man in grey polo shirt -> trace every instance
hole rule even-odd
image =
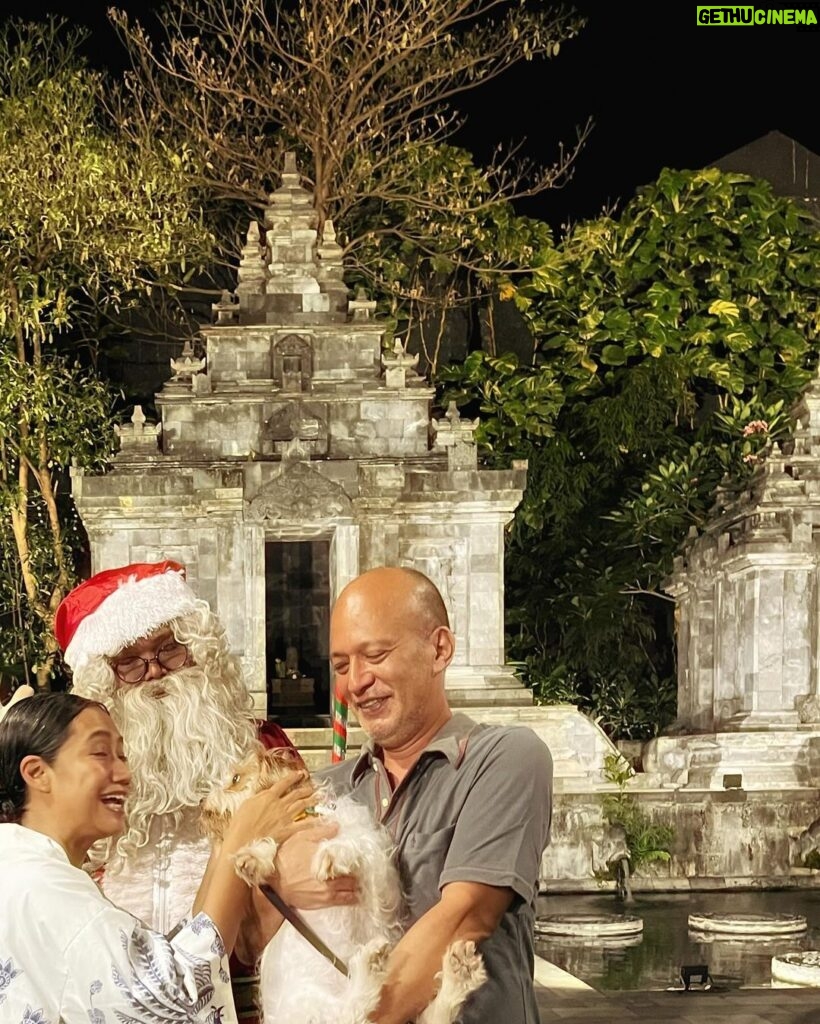
[[[445,672],[454,654],[454,641],[442,597],[427,576],[410,569],[381,568],[364,573],[345,588],[336,603],[331,620],[331,656],[337,680],[369,739],[361,755],[323,772],[339,795],[349,792],[368,806],[394,835],[410,911],[410,927],[392,954],[389,974],[374,1021],[378,1024],[406,1024],[431,1000],[445,947],[458,937],[478,941],[489,979],[469,1000],[460,1018],[461,1024],[538,1024],[533,985],[533,918],[540,858],[548,839],[551,813],[552,764],[548,749],[530,728],[477,725],[464,714],[452,714],[445,693]]]

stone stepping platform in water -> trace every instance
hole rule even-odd
[[[816,988],[820,987],[820,950],[809,950],[801,952],[790,953],[773,957],[771,962],[772,988],[789,987],[809,987]]]
[[[711,933],[735,937],[791,935],[807,931],[807,921],[804,916],[782,913],[757,914],[747,913],[698,913],[689,915],[688,920],[689,929],[694,932]]]
[[[628,915],[610,914],[577,913],[577,914],[548,915],[537,918],[534,928],[537,934],[544,935],[598,938],[628,937],[640,934],[643,930],[643,922],[641,918]]]

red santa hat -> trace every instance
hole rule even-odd
[[[73,589],[60,604],[55,617],[54,632],[68,665],[76,671],[96,657],[110,657],[178,617],[194,610],[198,601],[185,581],[185,568],[172,560],[156,563],[137,563],[100,572]]]

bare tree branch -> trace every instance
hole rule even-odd
[[[133,71],[128,78],[129,97],[120,97],[119,117],[130,125],[175,132],[194,142],[206,154],[211,176],[203,183],[222,197],[264,202],[266,183],[279,164],[280,149],[297,147],[313,193],[320,229],[327,217],[346,228],[351,211],[367,199],[425,201],[408,181],[402,158],[405,149],[447,141],[460,124],[449,103],[457,96],[495,78],[517,61],[557,55],[561,43],[577,34],[584,22],[570,10],[509,0],[301,0],[293,7],[266,4],[264,0],[173,0],[160,17],[160,42],[154,43],[145,28],[114,8],[109,13],[131,55]],[[586,128],[551,167],[526,166],[499,152],[488,172],[496,190],[482,201],[485,205],[531,195],[555,186],[566,176],[585,136]]]

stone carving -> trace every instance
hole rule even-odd
[[[294,334],[290,334],[274,342],[272,353],[273,361],[273,377],[285,392],[305,392],[310,391],[313,368],[313,353],[309,338]]]
[[[266,423],[265,437],[275,441],[289,441],[296,437],[305,440],[314,440],[319,436],[320,426],[324,425],[324,416],[320,417],[314,414],[321,406],[284,403],[277,407]]]
[[[460,564],[454,545],[434,541],[412,540],[403,546],[400,564],[404,567],[417,569],[425,574],[436,584],[450,613],[452,631],[457,634],[457,603],[452,592],[452,584],[456,565]],[[460,553],[462,563],[465,553],[463,548]]]
[[[245,300],[252,295],[260,295],[264,293],[267,274],[265,251],[259,226],[256,221],[252,221],[247,232],[246,243],[242,250],[240,260],[237,277],[238,281],[236,292],[241,305],[245,305]]]
[[[334,319],[345,319],[348,290],[344,282],[344,265],[343,261],[344,251],[338,241],[332,220],[328,219],[324,224],[316,249],[316,257],[318,266],[317,275],[321,291],[328,296],[330,309]]]
[[[365,322],[370,320],[371,314],[375,312],[377,305],[376,300],[368,300],[366,293],[363,288],[359,288],[354,299],[349,301],[348,306],[348,310],[354,322]]]
[[[813,694],[797,698],[795,705],[801,724],[813,724],[820,723],[820,696]]]
[[[818,365],[813,380],[804,392],[792,411],[797,426],[794,432],[794,454],[798,456],[806,456],[820,459],[820,385],[820,365]]]
[[[480,420],[461,419],[455,402],[451,400],[444,418],[432,421],[432,428],[435,434],[435,446],[446,449],[447,453],[449,470],[475,470],[477,466],[477,447],[473,436]]]
[[[190,381],[193,376],[204,371],[206,364],[206,358],[196,358],[191,340],[186,338],[180,358],[170,360],[171,367],[174,372],[173,382]]]
[[[351,500],[343,488],[338,484],[324,476],[305,462],[286,463],[246,506],[246,518],[255,522],[274,521],[294,521],[299,523],[351,515]]]
[[[623,860],[628,860],[630,855],[625,830],[621,825],[606,824],[603,829],[601,836],[593,840],[593,854],[592,858],[594,870],[614,872]]]
[[[238,322],[240,306],[230,291],[223,289],[220,298],[219,302],[212,304],[212,310],[217,324],[226,324]]]
[[[809,825],[807,829],[800,833],[794,841],[790,860],[793,865],[802,866],[809,855],[815,852],[820,852],[820,817]]]
[[[405,389],[408,383],[407,377],[408,373],[412,373],[416,381],[421,380],[415,369],[419,361],[419,354],[411,355],[405,351],[400,340],[396,338],[393,348],[393,355],[383,355],[382,360],[385,370],[385,383],[388,388]]]
[[[120,441],[120,451],[135,450],[143,454],[148,450],[156,450],[162,427],[158,424],[147,424],[141,405],[135,405],[130,424],[115,425],[114,430]]]
[[[332,219],[327,219],[324,224],[320,239],[317,245],[316,253],[319,265],[318,275],[319,281],[341,281],[343,273],[343,248],[339,245]]]
[[[263,451],[268,452],[272,444],[274,452],[281,455],[283,461],[305,459],[325,451],[327,446],[327,407],[320,403],[309,403],[293,402],[279,404],[266,422],[263,437]]]

